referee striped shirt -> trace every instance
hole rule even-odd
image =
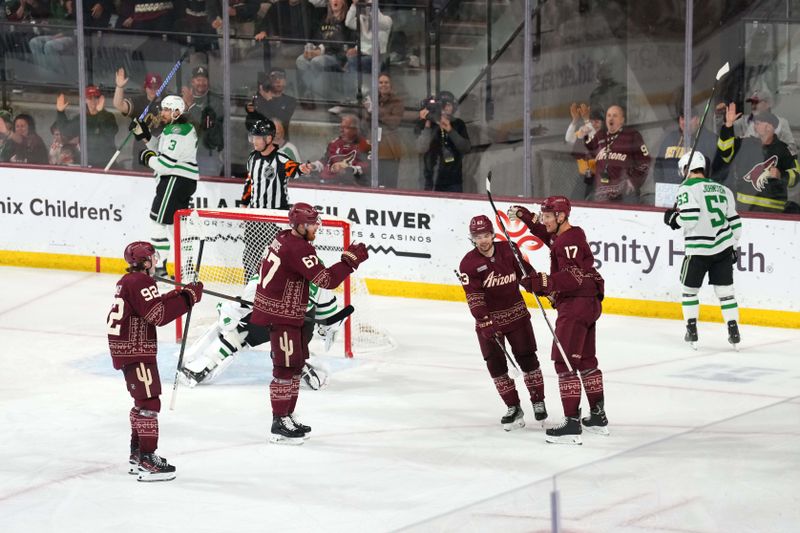
[[[288,179],[296,179],[299,175],[299,164],[278,150],[277,144],[275,149],[266,156],[257,151],[252,151],[248,157],[247,168],[247,177],[241,202],[252,208],[279,209],[289,209],[288,192]]]

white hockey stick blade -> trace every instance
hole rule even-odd
[[[730,71],[730,67],[729,62],[726,62],[718,71],[716,75],[716,80],[718,81]]]
[[[491,181],[492,173],[490,170],[487,175],[486,182],[486,188],[487,192],[491,192]]]

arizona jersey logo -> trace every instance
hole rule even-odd
[[[757,164],[748,172],[743,177],[744,180],[752,184],[756,191],[761,192],[763,191],[767,180],[770,176],[770,169],[777,167],[778,159],[777,155],[773,155],[767,160]]]

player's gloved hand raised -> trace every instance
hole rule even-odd
[[[672,208],[668,208],[664,213],[664,223],[669,226],[673,229],[679,229],[680,225],[678,221],[679,213],[678,209]]]
[[[511,206],[508,211],[509,218],[512,219],[517,218],[527,225],[530,225],[536,222],[536,216],[523,206]]]
[[[202,282],[197,282],[189,283],[182,288],[181,292],[187,296],[189,300],[190,307],[196,305],[202,298],[203,290],[203,286]]]
[[[136,140],[141,140],[148,141],[152,138],[148,127],[145,121],[141,121],[137,118],[134,118],[129,125],[129,129],[133,134]]]
[[[363,262],[368,258],[368,251],[366,246],[362,243],[351,243],[341,257],[342,261],[355,270]]]
[[[156,152],[150,149],[145,149],[139,152],[139,160],[141,164],[145,166],[149,166],[148,163],[151,158],[157,155]]]
[[[477,322],[477,328],[480,335],[486,339],[491,339],[498,336],[500,334],[500,330],[493,322],[489,317],[485,317]]]

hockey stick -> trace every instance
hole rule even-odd
[[[138,118],[139,121],[143,120],[147,114],[152,103],[157,100],[163,91],[167,86],[177,71],[188,56],[191,50],[187,48],[168,74],[157,91],[154,100],[148,103],[144,109],[140,114]],[[129,141],[134,132],[129,131],[126,137],[120,146],[115,152],[105,167],[103,172],[107,172],[119,156],[122,150]]]
[[[349,316],[355,311],[353,305],[348,305],[329,317],[322,319],[306,319],[318,324],[328,326],[333,325]],[[204,288],[204,294],[239,303],[246,306],[253,307],[254,303],[237,296],[233,296]],[[178,287],[183,287],[186,285],[167,278],[156,276],[153,278],[160,282]],[[188,323],[188,315],[187,317],[187,325]]]
[[[509,354],[500,338],[496,334],[493,338],[504,354],[511,366],[508,370],[508,375],[513,379],[519,377],[520,373],[519,369],[515,362]],[[461,282],[461,276],[458,271],[454,269],[454,272],[459,280]]]
[[[698,141],[701,133],[712,101],[716,91],[718,82],[729,72],[730,68],[729,62],[726,62],[718,71],[703,113],[692,147],[690,154],[689,163],[685,171],[678,169],[684,172],[683,179],[686,179],[690,170],[692,159],[695,153]],[[688,121],[684,120],[684,128],[691,130],[691,116]]]
[[[524,267],[523,261],[519,251],[511,239],[501,219],[495,215],[499,212],[498,211],[492,197],[491,190],[491,182],[492,172],[489,170],[486,180],[486,188],[488,197],[497,221],[511,248],[518,263],[520,269],[523,273],[523,277],[529,277]],[[568,358],[542,305],[538,295],[533,294],[536,302],[550,330],[555,343],[570,373],[575,372]]]
[[[180,372],[182,368],[189,328],[193,307],[193,306],[188,309],[186,314],[186,318],[182,337],[180,350],[176,370],[170,404],[170,410],[174,410],[176,401],[177,391]],[[205,240],[200,238],[197,262],[194,266],[194,270],[196,274],[195,280],[199,279],[200,266],[204,248]]]

